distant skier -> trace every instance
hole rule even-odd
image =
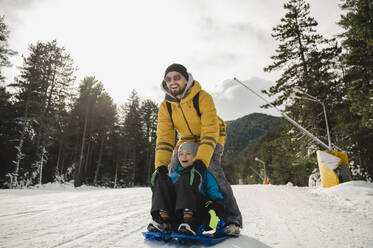
[[[214,176],[218,183],[219,187],[224,199],[226,222],[225,233],[228,235],[238,236],[242,225],[242,217],[234,196],[230,185],[227,180],[221,167],[221,157],[225,140],[225,123],[217,116],[215,106],[211,95],[202,89],[200,84],[194,80],[192,76],[183,65],[177,64],[172,64],[166,69],[164,78],[161,85],[166,94],[165,100],[161,103],[158,114],[157,140],[155,158],[155,175],[159,175],[159,178],[166,178],[169,169],[172,173],[178,169],[178,147],[183,143],[187,141],[192,141],[200,143],[192,165],[194,172],[203,175],[206,169]],[[157,209],[152,208],[152,215],[155,222],[160,218],[157,218],[160,214]],[[174,143],[177,137],[176,132],[177,131],[179,139],[175,147]]]
[[[224,204],[222,195],[215,179],[206,169],[202,175],[193,167],[193,160],[197,153],[198,147],[198,143],[188,142],[184,142],[178,149],[178,157],[179,162],[177,170],[172,172],[170,176],[166,175],[160,176],[156,172],[152,178],[152,190],[153,194],[152,201],[152,206],[153,220],[148,226],[148,231],[165,232],[169,232],[177,227],[177,231],[182,234],[191,235],[196,235],[199,226],[203,223],[210,224],[211,217],[207,212],[213,208],[214,212],[213,218],[215,214],[220,218],[224,219]],[[167,167],[161,167],[164,171]]]

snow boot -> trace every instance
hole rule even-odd
[[[186,235],[190,235],[194,236],[196,235],[196,231],[193,230],[192,225],[191,225],[187,223],[181,223],[178,228],[178,233]]]
[[[167,211],[161,210],[160,211],[160,215],[153,219],[153,221],[149,223],[148,227],[147,228],[149,232],[156,232],[171,233],[172,231],[172,227],[170,223],[169,218]]]
[[[197,224],[196,226],[193,220],[193,214],[189,209],[185,209],[184,212],[183,222],[179,225],[178,229],[178,233],[186,235],[190,235],[195,236],[198,228]]]
[[[232,224],[234,223],[227,225],[224,230],[225,235],[231,236],[238,237],[240,233],[240,227],[236,224]]]
[[[171,233],[172,231],[171,225],[168,223],[163,222],[163,223],[158,222],[155,220],[154,220],[150,222],[147,228],[148,231],[151,232],[156,232]]]

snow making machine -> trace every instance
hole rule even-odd
[[[322,151],[318,150],[317,153],[317,160],[319,168],[321,180],[322,187],[328,188],[339,184],[345,182],[353,180],[350,171],[350,167],[347,154],[343,152],[333,151],[328,152],[327,150]]]

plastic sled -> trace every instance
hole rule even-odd
[[[191,235],[187,235],[181,234],[174,232],[170,234],[158,232],[143,232],[144,237],[148,240],[154,240],[167,242],[171,241],[175,241],[181,244],[195,244],[199,243],[208,246],[214,245],[223,241],[231,237],[224,234],[224,221],[220,220],[214,233],[203,233],[206,228],[206,224],[202,224],[199,228],[195,236]]]

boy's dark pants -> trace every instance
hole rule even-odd
[[[201,224],[204,215],[206,215],[206,211],[204,209],[204,197],[198,192],[190,186],[190,168],[184,169],[178,178],[174,185],[172,182],[170,177],[160,177],[156,178],[154,187],[151,187],[153,193],[152,196],[152,203],[151,214],[154,220],[159,220],[159,209],[167,210],[170,218],[171,224],[175,227],[182,222],[183,212],[185,208],[192,210],[193,214],[193,219],[196,225]]]
[[[228,224],[233,223],[239,225],[242,229],[243,225],[242,220],[242,216],[235,198],[231,187],[228,181],[225,176],[224,172],[221,166],[221,157],[223,153],[223,145],[217,144],[212,157],[209,165],[208,170],[215,178],[219,186],[219,188],[224,198],[225,212],[225,217],[224,219]],[[169,170],[172,172],[176,170],[178,162],[177,155],[178,147],[175,147],[169,166]]]

